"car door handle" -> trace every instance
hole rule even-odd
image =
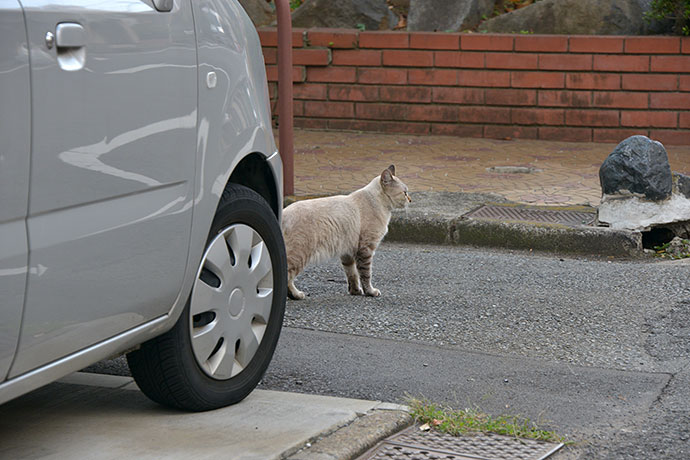
[[[80,70],[84,67],[86,56],[86,44],[87,36],[86,31],[83,26],[77,23],[68,23],[57,23],[55,38],[58,65],[65,71],[76,71]]]
[[[86,31],[79,23],[59,23],[56,28],[56,46],[59,48],[78,48],[86,46]]]

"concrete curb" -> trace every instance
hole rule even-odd
[[[385,241],[450,245],[469,245],[495,247],[511,249],[528,249],[561,253],[586,254],[608,256],[640,257],[644,255],[641,233],[622,230],[614,230],[603,227],[570,227],[552,224],[528,223],[505,221],[479,220],[458,217],[452,218],[441,216],[422,216],[409,215],[392,217]]]
[[[574,227],[558,224],[507,220],[479,219],[464,217],[468,212],[487,204],[498,204],[508,207],[550,210],[575,210],[596,213],[592,207],[526,206],[509,202],[495,195],[441,192],[422,192],[413,195],[413,201],[405,211],[395,211],[390,223],[386,241],[448,245],[462,245],[485,246],[512,249],[528,249],[561,253],[626,257],[640,257],[644,255],[641,233],[623,230],[615,230],[605,227],[583,226]]]
[[[410,426],[414,422],[406,407],[384,404],[379,405],[367,414],[331,433],[325,434],[287,458],[289,460],[351,460],[360,456],[375,446],[382,440]]]

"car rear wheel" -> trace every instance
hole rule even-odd
[[[248,188],[232,184],[225,190],[212,225],[190,297],[180,318],[170,331],[143,344],[140,349],[126,355],[131,372],[142,391],[153,400],[165,405],[191,411],[210,410],[239,402],[257,386],[272,357],[282,328],[286,294],[286,266],[285,251],[279,224],[271,209],[262,197]]]

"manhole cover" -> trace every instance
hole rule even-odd
[[[539,460],[547,458],[561,448],[564,444],[558,444],[532,440],[492,434],[477,434],[457,436],[453,436],[434,431],[422,432],[416,425],[384,440],[374,448],[363,455],[357,460],[432,460]]]
[[[592,225],[596,217],[595,212],[566,210],[544,209],[538,209],[523,207],[504,206],[492,205],[484,205],[462,216],[476,219],[491,220],[554,223],[570,226]]]

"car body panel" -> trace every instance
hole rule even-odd
[[[196,97],[196,49],[191,8],[188,2],[178,2],[170,13],[161,13],[142,0],[121,0],[114,2],[78,0],[23,0],[29,40],[33,105],[30,203],[27,222],[30,257],[30,267],[18,353],[9,375],[17,376],[165,314],[178,295],[185,271],[191,224],[197,114]],[[45,36],[49,32],[57,35],[54,47],[48,48]],[[66,24],[79,33],[55,31]],[[73,48],[83,41],[81,53]],[[60,40],[69,46],[60,48]]]
[[[99,302],[104,296],[92,289],[88,297],[76,297],[59,284],[86,280],[93,283],[131,275],[115,268],[102,267],[97,253],[111,254],[104,245],[128,252],[128,258],[150,250],[143,243],[148,237],[146,228],[160,228],[165,221],[172,227],[191,214],[186,239],[166,228],[162,235],[168,237],[152,242],[152,247],[164,240],[168,246],[177,245],[186,252],[183,262],[160,263],[159,267],[178,290],[172,301],[169,294],[145,315],[135,308],[113,311],[110,315],[72,323],[56,339],[64,344],[98,339],[92,331],[100,331],[100,340],[31,370],[36,363],[24,366],[23,373],[0,384],[0,404],[100,360],[128,350],[167,331],[175,324],[187,302],[219,200],[232,174],[243,176],[243,159],[257,156],[265,159],[262,167],[269,171],[275,188],[271,205],[279,219],[282,208],[282,163],[273,138],[264,62],[258,35],[249,18],[236,0],[174,0],[173,13],[181,8],[193,14],[194,30],[185,29],[198,56],[192,67],[194,83],[189,87],[198,101],[197,111],[172,112],[158,121],[175,119],[180,128],[193,124],[192,152],[189,156],[194,170],[192,179],[181,179],[174,168],[181,165],[162,162],[160,157],[152,158],[151,163],[132,169],[112,156],[118,149],[110,149],[100,157],[95,146],[100,137],[77,144],[89,147],[90,156],[81,156],[86,162],[77,161],[75,153],[86,153],[82,150],[56,149],[54,155],[72,151],[72,163],[52,158],[55,167],[68,176],[89,172],[100,177],[89,183],[102,187],[91,201],[81,203],[79,195],[68,190],[58,196],[45,196],[33,203],[28,228],[36,254],[27,270],[32,273],[29,289],[44,276],[51,275],[52,285],[29,300],[37,315],[41,315],[40,299],[51,309],[51,299],[65,297],[87,302],[94,294]],[[127,4],[138,10],[143,6],[154,7],[152,0],[107,2],[74,0],[49,2],[59,12],[70,4],[89,5],[97,2],[107,15]],[[141,120],[138,125],[121,133],[109,132],[103,145],[111,147],[118,133],[124,143],[133,132],[145,140],[160,134],[161,126]],[[83,264],[89,264],[90,271],[72,265],[80,271],[79,275],[62,278],[42,260],[57,262],[75,252]],[[112,71],[118,75],[145,71],[153,64],[147,56],[144,62]],[[37,60],[41,67],[60,65],[44,47]],[[35,345],[42,338],[25,328],[28,345]],[[90,50],[87,45],[83,68],[89,68]],[[184,276],[176,279],[172,269],[184,269]],[[23,4],[37,8],[41,2],[24,0]],[[50,323],[35,316],[36,323],[45,328]],[[118,11],[119,20],[126,20],[130,12]],[[209,72],[215,72],[215,85],[208,83]],[[76,18],[62,16],[59,21],[73,22]],[[33,40],[41,41],[40,31],[34,31]],[[119,195],[123,187],[130,187],[130,194]],[[130,295],[121,288],[117,295],[125,298]],[[33,351],[39,355],[45,348],[33,346]],[[136,130],[142,126],[159,134]],[[83,341],[80,335],[90,335],[90,340]],[[102,311],[103,304],[90,305]],[[68,234],[80,236],[72,241]],[[129,323],[141,323],[128,329]],[[76,74],[79,70],[61,71]],[[116,214],[123,218],[118,225]],[[109,238],[114,233],[118,233],[117,239]],[[182,46],[183,54],[190,50]],[[108,332],[120,328],[114,335]],[[182,97],[179,90],[174,97]],[[150,95],[142,95],[145,102]]]
[[[219,201],[230,176],[242,159],[255,152],[263,156],[275,179],[279,203],[269,203],[282,210],[282,162],[276,147],[271,126],[270,106],[262,51],[258,34],[251,21],[237,1],[207,0],[194,0],[193,5],[198,49],[199,95],[199,120],[197,144],[197,176],[194,195],[195,213],[191,237],[189,267],[197,267],[201,260],[209,228]],[[196,274],[194,270],[188,270],[183,292],[189,293]],[[172,321],[178,316],[186,301],[185,294],[170,312]],[[207,83],[209,72],[215,72],[216,82],[211,89]]]
[[[25,220],[28,204],[30,143],[30,104],[29,55],[23,15],[18,0],[0,0],[0,78],[0,102],[11,110],[0,110],[0,206],[0,382],[4,381],[13,358],[18,340],[28,266],[28,255]]]

